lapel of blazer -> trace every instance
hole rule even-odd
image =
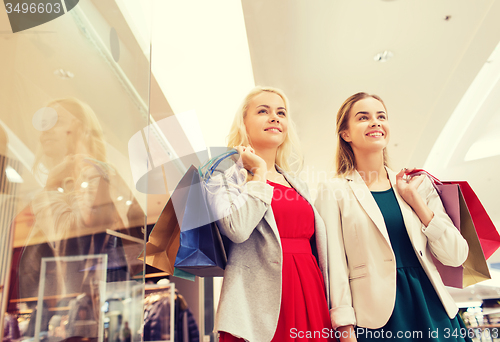
[[[413,232],[415,232],[415,229],[411,229],[413,223],[415,224],[414,216],[413,214],[413,210],[399,194],[397,190],[396,183],[396,173],[386,167],[390,182],[395,194],[397,200],[399,204],[405,225],[411,242],[414,246],[414,239]]]
[[[290,185],[303,197],[310,203],[310,199],[308,198],[308,194],[304,191],[306,190],[302,188],[300,183],[296,182],[295,183],[295,179],[284,171],[278,166],[276,164],[276,169],[277,169],[279,173],[283,174],[283,175]]]
[[[278,166],[276,166],[277,170],[281,173],[293,188],[307,201],[313,210],[315,222],[315,227],[317,227],[318,223],[317,221],[320,217],[310,198],[310,195],[302,185],[300,182],[296,182],[294,177],[288,174],[284,171]]]
[[[355,169],[351,174],[346,177],[348,183],[352,190],[355,196],[362,207],[367,214],[374,223],[389,245],[391,245],[387,230],[383,216],[373,196],[364,181]]]

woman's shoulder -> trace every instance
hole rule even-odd
[[[318,185],[317,190],[317,196],[316,201],[329,201],[331,200],[340,201],[344,198],[348,197],[349,190],[348,181],[346,178],[340,177],[332,177],[332,178],[322,181]]]
[[[347,187],[348,185],[348,179],[345,178],[340,176],[335,176],[323,181],[320,181],[318,185],[318,189],[323,190],[332,190],[334,191],[338,189],[343,189]]]

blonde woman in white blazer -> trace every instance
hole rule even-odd
[[[307,186],[288,172],[290,168],[288,162],[296,140],[287,99],[282,91],[272,88],[255,87],[246,97],[235,118],[229,137],[228,145],[238,150],[240,159],[237,164],[227,169],[216,170],[207,185],[208,202],[218,221],[219,230],[232,241],[229,251],[215,324],[215,330],[220,332],[219,342],[249,341],[253,342],[314,341],[333,341],[327,296],[328,280],[327,272],[326,235],[323,221],[310,202]]]
[[[396,174],[387,167],[386,149],[390,136],[389,118],[384,102],[377,96],[359,92],[344,102],[337,115],[337,177],[320,185],[318,197],[315,204],[325,222],[327,233],[330,283],[330,314],[333,326],[341,336],[340,341],[370,341],[393,340],[416,341],[470,341],[469,334],[457,313],[458,309],[445,287],[431,259],[432,254],[445,265],[459,266],[467,259],[468,246],[445,212],[439,196],[428,179],[424,176],[410,177],[405,174],[405,169]]]

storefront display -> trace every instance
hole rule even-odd
[[[0,80],[0,222],[2,240],[0,271],[2,291],[1,318],[5,323],[4,337],[11,340],[24,339],[58,341],[70,338],[86,339],[97,342],[141,341],[142,308],[136,317],[130,303],[143,303],[144,263],[136,258],[144,248],[144,228],[148,211],[147,196],[137,191],[131,175],[127,141],[140,129],[149,123],[150,40],[135,38],[136,28],[131,29],[123,2],[82,0],[66,4],[61,15],[41,21],[38,25],[21,25],[23,20],[28,20],[28,13],[5,13],[0,14],[1,24],[18,28],[14,33],[3,33],[0,43],[2,76]],[[121,292],[122,308],[115,310],[117,302],[110,291]],[[116,335],[109,328],[116,329],[120,320],[120,334]],[[141,291],[130,291],[138,285]],[[141,30],[150,30],[146,24]],[[113,310],[105,312],[106,305]]]

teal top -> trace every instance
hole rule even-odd
[[[372,191],[373,196],[382,213],[388,232],[393,250],[396,257],[397,268],[406,267],[420,267],[420,263],[416,256],[412,245],[406,230],[401,210],[398,203],[394,192],[392,188],[384,191]]]

